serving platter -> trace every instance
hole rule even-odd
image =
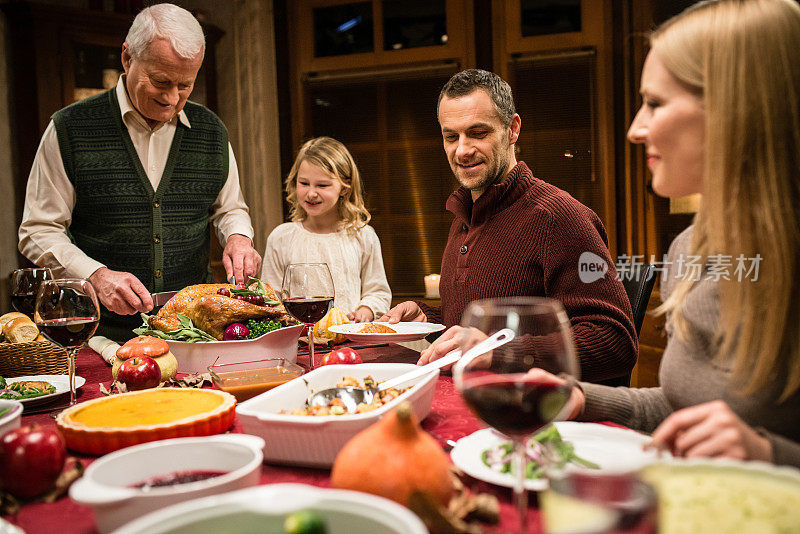
[[[329,327],[330,331],[336,333],[343,334],[350,340],[355,342],[376,343],[396,343],[420,340],[432,333],[441,331],[445,329],[444,325],[435,323],[419,322],[401,322],[392,324],[384,322],[374,322],[372,324],[383,325],[395,330],[395,333],[375,333],[359,332],[369,323],[354,323],[337,325]]]
[[[15,399],[22,403],[25,407],[29,408],[50,402],[54,400],[59,396],[70,391],[69,386],[69,375],[32,375],[5,379],[7,384],[23,381],[43,381],[52,384],[55,388],[55,392],[50,394],[35,397],[20,399]],[[86,381],[83,377],[77,375],[74,377],[76,390],[84,385]]]
[[[319,467],[330,467],[339,451],[355,434],[379,420],[386,413],[402,401],[409,401],[418,419],[423,420],[430,411],[436,383],[439,374],[438,369],[417,379],[413,386],[395,399],[379,408],[365,413],[324,416],[293,415],[281,412],[303,407],[311,393],[335,386],[346,375],[362,381],[367,375],[373,377],[379,383],[419,367],[413,364],[393,363],[368,363],[349,365],[326,365],[305,374],[300,377],[238,404],[236,411],[243,432],[264,438],[268,445],[264,451],[264,462]]]
[[[210,341],[193,343],[180,341],[167,340],[171,351],[176,359],[179,373],[206,373],[209,366],[214,364],[237,363],[270,358],[283,358],[293,363],[297,360],[298,339],[305,329],[305,325],[300,324],[274,330],[254,339],[223,341]]]

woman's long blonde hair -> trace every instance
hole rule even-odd
[[[338,217],[342,224],[342,228],[352,233],[369,223],[371,216],[364,204],[362,186],[360,174],[352,156],[345,146],[337,140],[332,138],[322,136],[307,141],[301,146],[293,165],[285,181],[285,189],[287,193],[287,201],[291,207],[290,216],[292,221],[304,221],[307,217],[307,213],[297,201],[296,181],[299,168],[302,162],[306,161],[322,169],[341,184],[343,193],[340,197],[337,205]]]
[[[651,47],[672,75],[701,97],[706,112],[706,131],[703,198],[693,229],[692,253],[706,259],[719,253],[736,263],[740,257],[749,261],[761,255],[757,278],[723,280],[719,281],[720,317],[717,358],[729,366],[742,394],[750,394],[773,382],[782,383],[781,401],[800,389],[800,203],[800,6],[793,0],[721,0],[697,4],[664,24],[651,35]],[[663,306],[680,336],[690,335],[681,307],[693,283],[683,279]]]

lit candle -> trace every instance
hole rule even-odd
[[[426,298],[435,299],[440,298],[439,289],[440,274],[430,274],[424,277],[425,286],[426,294]]]

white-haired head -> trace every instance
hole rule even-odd
[[[136,16],[130,28],[125,40],[132,58],[139,59],[146,53],[148,47],[155,39],[162,38],[168,40],[177,54],[188,59],[204,54],[205,48],[205,37],[199,23],[190,12],[178,6],[166,3],[151,6],[144,9]]]

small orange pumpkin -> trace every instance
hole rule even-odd
[[[155,357],[160,356],[169,351],[169,345],[165,340],[150,336],[139,336],[129,340],[116,351],[117,358],[125,360],[132,357],[141,356]]]
[[[158,364],[161,371],[161,381],[163,382],[175,377],[177,373],[177,361],[174,355],[170,352],[168,343],[162,339],[150,336],[139,336],[128,341],[116,351],[116,357],[112,365],[112,377],[116,380],[119,368],[124,360],[134,357],[147,356],[154,359]]]
[[[333,487],[360,491],[386,497],[408,507],[410,494],[416,491],[425,492],[446,507],[452,497],[454,486],[450,471],[448,457],[436,440],[422,430],[410,404],[404,402],[377,422],[357,434],[347,442],[337,456],[332,469],[331,482]]]
[[[340,309],[336,307],[332,307],[326,315],[318,322],[314,325],[314,333],[315,339],[322,341],[329,339],[335,344],[344,342],[347,338],[344,334],[339,334],[329,331],[329,327],[344,324],[349,324],[350,322],[345,313]]]

